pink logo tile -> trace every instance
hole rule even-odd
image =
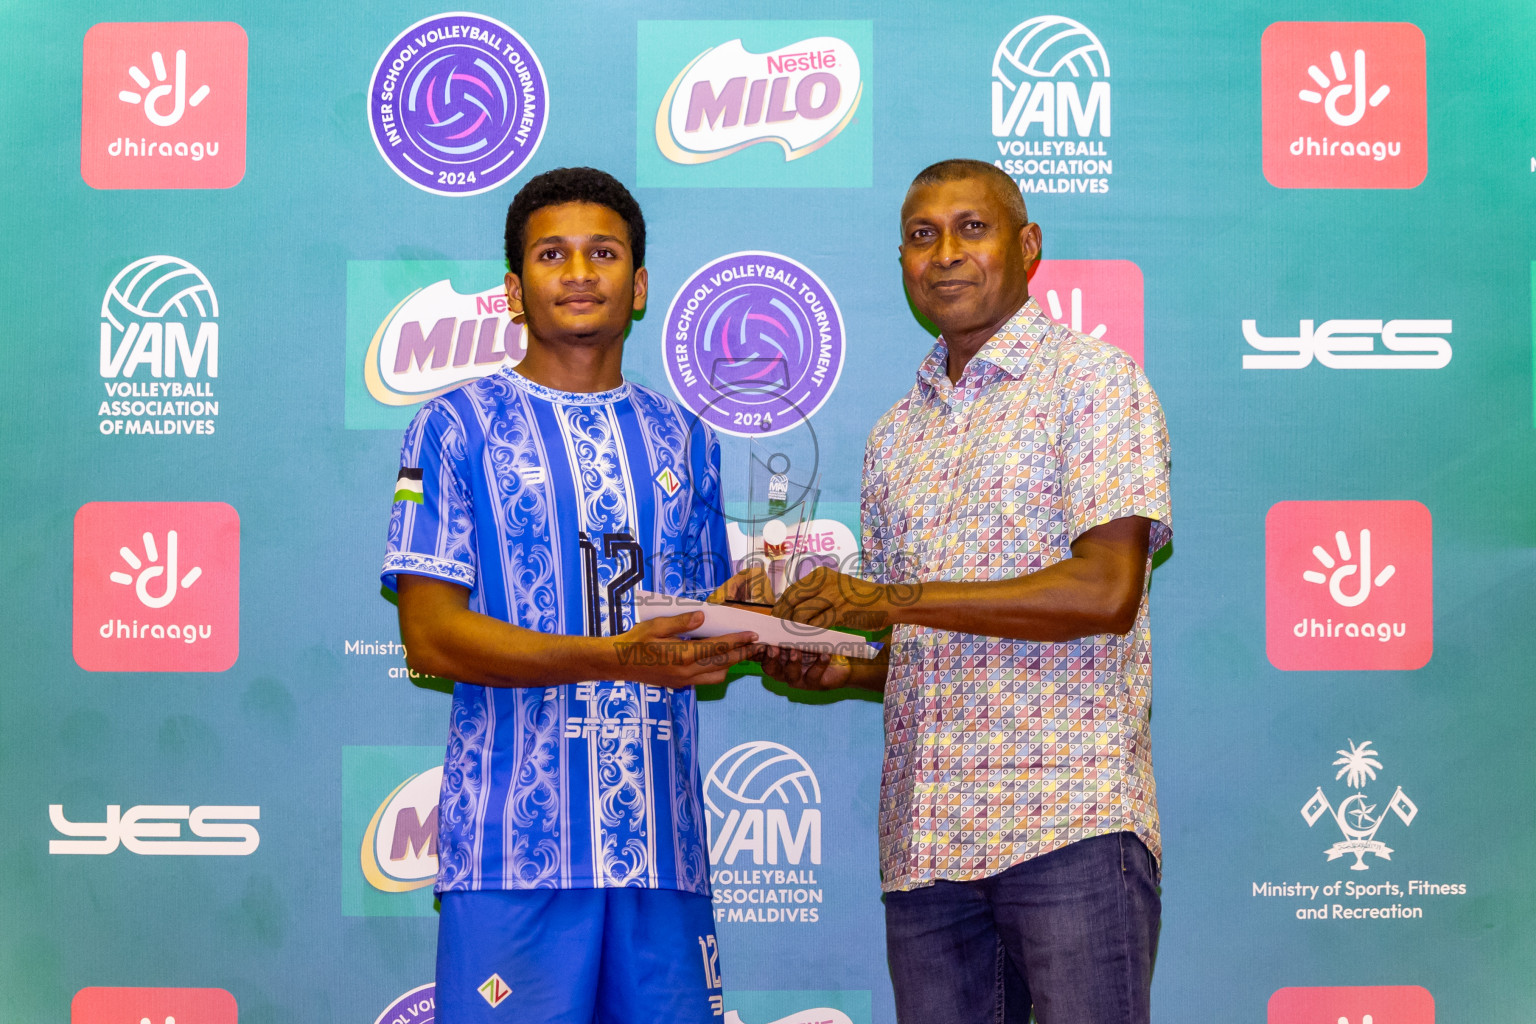
[[[1262,83],[1263,167],[1267,181],[1282,188],[1414,188],[1424,180],[1427,170],[1426,44],[1421,29],[1410,23],[1322,22],[1277,22],[1266,28],[1261,41]]]
[[[1267,649],[1270,662],[1282,670],[1413,670],[1427,664],[1433,651],[1432,536],[1430,510],[1416,501],[1285,501],[1272,506],[1266,520],[1266,611]]]
[[[237,184],[245,174],[247,93],[247,37],[240,25],[229,22],[157,22],[153,23],[97,23],[87,31],[84,42],[82,94],[81,174],[87,184],[96,189],[227,188]]]
[[[1144,368],[1144,314],[1142,273],[1136,264],[1127,260],[1040,260],[1030,276],[1030,293],[1047,315],[1057,322],[1115,345]]]
[[[227,503],[175,502],[95,503],[84,505],[74,519],[73,651],[76,662],[87,671],[222,671],[234,665],[239,649],[239,516]]]
[[[217,988],[175,988],[89,987],[78,990],[71,1004],[70,1024],[125,1024],[148,1021],[154,1023],[181,1021],[185,1024],[238,1024],[237,1004],[230,992]]]
[[[1428,990],[1419,986],[1357,986],[1353,987],[1287,987],[1276,991],[1269,1000],[1267,1024],[1435,1024],[1434,1000]]]

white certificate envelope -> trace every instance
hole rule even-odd
[[[635,621],[648,621],[654,618],[700,611],[704,613],[704,622],[686,635],[690,637],[708,638],[743,631],[756,633],[760,643],[775,647],[792,648],[817,653],[831,653],[853,658],[874,659],[879,651],[856,634],[798,623],[748,609],[637,590],[634,594]]]

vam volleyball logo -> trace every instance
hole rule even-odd
[[[1144,286],[1142,273],[1136,264],[1127,260],[1039,260],[1030,276],[1029,289],[1032,296],[1051,319],[1076,331],[1110,343],[1121,350],[1140,366],[1144,366]]]
[[[497,187],[517,173],[531,158],[541,142],[548,118],[548,86],[536,54],[512,28],[494,19],[471,13],[444,13],[421,20],[400,34],[380,56],[370,83],[368,120],[379,152],[398,175],[422,190],[445,196],[476,195]]]
[[[78,665],[89,671],[223,671],[234,665],[239,649],[239,516],[231,506],[216,502],[92,502],[81,507],[74,520],[73,654]]]
[[[346,427],[401,430],[422,402],[520,361],[527,349],[523,327],[510,319],[502,278],[505,267],[496,261],[348,261]],[[481,291],[460,291],[461,282],[474,282],[469,287],[492,283]]]
[[[815,874],[822,861],[821,792],[815,773],[801,755],[783,744],[760,740],[738,744],[719,757],[706,775],[704,786],[716,920],[733,923],[817,922],[823,894]]]
[[[1424,180],[1427,172],[1426,43],[1421,29],[1409,23],[1279,22],[1267,27],[1261,40],[1264,177],[1274,186],[1284,188],[1414,188]]]
[[[1432,529],[1430,510],[1417,501],[1286,501],[1272,507],[1266,519],[1266,606],[1267,652],[1272,665],[1283,670],[1413,670],[1427,664],[1433,652]]]
[[[831,396],[843,366],[846,333],[840,311],[827,286],[806,266],[780,253],[740,252],[715,259],[695,272],[673,298],[664,327],[664,361],[671,386],[685,405],[717,429],[736,436],[763,437],[787,431],[815,414]]]
[[[639,112],[637,166],[640,186],[868,186],[873,182],[869,92],[872,31],[870,22],[769,22],[641,22],[639,28]],[[722,162],[719,172],[702,166]]]
[[[240,182],[245,172],[248,38],[239,24],[227,22],[96,23],[87,31],[84,42],[82,93],[81,172],[86,183],[96,189],[145,188],[229,188]]]
[[[1112,131],[1110,67],[1109,55],[1096,35],[1080,22],[1057,14],[1034,17],[1015,26],[1001,41],[992,60],[991,127],[996,147],[993,162],[1016,180],[1024,193],[1107,193],[1114,165],[1106,145]]]
[[[98,405],[98,427],[102,434],[212,435],[220,408],[213,384],[219,375],[219,306],[209,279],[193,265],[175,256],[157,255],[133,261],[116,275],[103,297],[99,330],[99,373],[106,396]]]

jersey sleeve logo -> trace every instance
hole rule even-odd
[[[397,502],[402,501],[410,501],[419,504],[424,504],[423,471],[419,468],[402,468],[398,474],[393,500]]]

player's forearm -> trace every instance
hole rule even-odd
[[[402,631],[409,667],[418,672],[464,682],[500,687],[537,687],[612,677],[613,641],[599,638],[547,634],[529,630],[465,609],[433,617],[430,622],[408,625],[402,616]]]

